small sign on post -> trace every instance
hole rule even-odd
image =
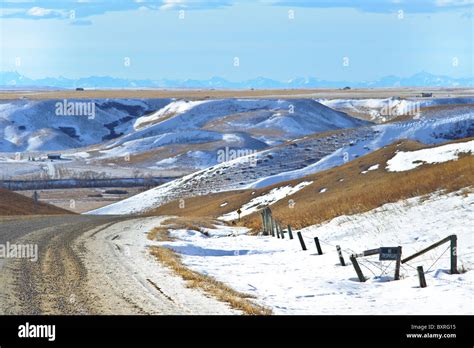
[[[398,259],[400,254],[399,249],[399,247],[382,247],[380,248],[379,259],[381,261],[394,261]]]
[[[240,223],[240,217],[242,212],[240,208],[237,210],[238,216],[238,220]]]

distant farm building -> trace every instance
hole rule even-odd
[[[433,93],[423,92],[422,95],[422,97],[432,97],[433,95]]]
[[[50,160],[60,160],[61,158],[61,154],[48,154],[47,157]]]
[[[77,86],[76,91],[84,91],[84,88],[80,87],[78,87]]]

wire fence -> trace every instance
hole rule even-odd
[[[394,262],[392,261],[387,264],[383,261],[370,260],[370,256],[362,258],[358,258],[357,260],[360,266],[361,266],[369,272],[376,278],[380,278],[388,274],[388,271],[394,269]],[[430,263],[426,271],[424,271],[425,274],[434,271],[433,267],[443,260],[451,259],[451,255],[445,255],[450,248],[449,245],[444,251],[439,254],[433,251],[428,252],[428,254],[437,254],[421,259],[416,259],[416,263],[419,265],[421,264]],[[417,267],[407,262],[400,264],[401,278],[417,276]],[[330,248],[330,253],[338,254],[337,247],[339,246],[321,239],[318,237],[319,243]],[[356,255],[360,254],[360,250],[359,253],[351,248],[345,247],[339,245],[341,252],[350,255]],[[300,233],[306,245],[311,245],[315,244],[314,235],[313,237]],[[438,278],[436,279],[450,283],[461,284],[468,283],[472,287],[472,283],[461,280],[448,280],[444,278]],[[457,255],[459,257],[464,257],[473,254],[474,252],[469,252]],[[298,231],[294,231],[295,234]]]

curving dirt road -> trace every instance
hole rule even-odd
[[[187,288],[182,280],[163,267],[148,254],[147,245],[151,242],[146,239],[146,233],[160,222],[161,218],[132,218],[128,217],[71,215],[61,216],[8,218],[0,220],[0,245],[12,244],[37,245],[38,249],[37,260],[12,258],[0,259],[0,314],[229,314],[236,313],[225,304],[207,296],[200,291]]]

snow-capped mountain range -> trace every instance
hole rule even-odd
[[[15,71],[0,72],[0,89],[29,88],[74,88],[78,87],[87,88],[176,88],[183,89],[187,88],[196,89],[248,89],[253,88],[257,89],[300,88],[342,88],[347,86],[363,88],[382,87],[469,87],[474,86],[474,77],[456,78],[422,72],[408,77],[386,76],[374,81],[331,81],[310,77],[299,77],[285,81],[279,81],[263,77],[259,77],[252,79],[238,82],[230,81],[220,77],[215,77],[205,80],[195,80],[191,79],[181,80],[161,79],[157,80],[147,79],[127,79],[108,76],[94,76],[72,79],[60,76],[37,79],[32,79]]]

